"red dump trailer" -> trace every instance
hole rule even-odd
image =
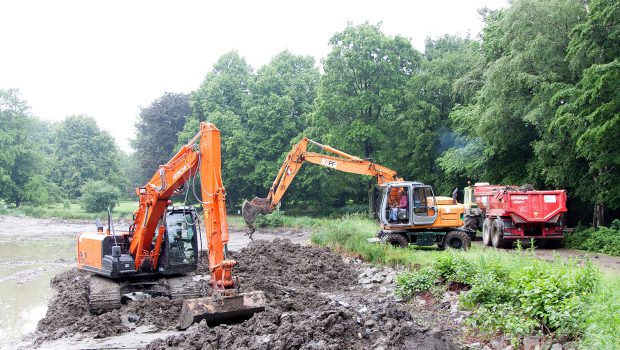
[[[489,185],[488,183],[478,183],[465,189],[465,221],[470,228],[481,229],[483,234],[483,244],[498,248],[511,248],[515,240],[528,240],[533,238],[540,246],[550,248],[557,247],[562,244],[565,230],[563,217],[567,211],[566,202],[567,196],[565,190],[536,190],[512,186]]]

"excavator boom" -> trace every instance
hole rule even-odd
[[[397,175],[395,171],[388,168],[346,153],[327,145],[324,145],[304,137],[295,145],[287,155],[272,185],[266,198],[262,198],[256,197],[250,201],[244,201],[242,208],[242,215],[251,235],[255,231],[254,222],[258,214],[267,214],[275,210],[293,180],[299,171],[304,162],[318,165],[334,169],[339,171],[376,177],[378,184],[382,184],[387,182],[402,181]],[[313,152],[308,152],[307,150],[309,143],[333,155]]]

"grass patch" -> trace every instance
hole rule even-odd
[[[42,218],[57,218],[68,219],[93,220],[97,218],[103,219],[107,217],[107,212],[93,213],[89,213],[82,209],[78,203],[68,203],[66,204],[60,204],[36,207],[27,205],[23,205],[17,208],[12,208],[4,209],[0,214],[15,216],[24,216]],[[138,208],[138,203],[134,201],[120,201],[113,211],[111,216],[115,219],[131,219],[133,212]]]

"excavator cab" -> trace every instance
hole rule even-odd
[[[161,251],[161,255],[158,269],[160,273],[169,275],[172,274],[183,274],[197,270],[197,265],[199,248],[197,239],[199,236],[196,225],[197,219],[196,210],[192,207],[188,206],[178,207],[169,206],[166,211],[165,218],[166,231]]]
[[[379,219],[382,224],[394,227],[407,227],[417,225],[432,225],[437,218],[437,210],[436,201],[432,187],[418,182],[409,182],[402,181],[398,182],[391,182],[380,186],[381,192]],[[401,199],[404,195],[405,200]]]

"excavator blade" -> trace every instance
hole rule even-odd
[[[255,230],[254,223],[256,219],[259,214],[270,214],[273,210],[270,206],[270,200],[267,198],[262,198],[256,197],[250,201],[245,200],[242,206],[242,216],[248,228],[248,234],[252,234]]]
[[[180,317],[180,329],[186,329],[195,322],[199,322],[204,319],[209,326],[224,323],[237,322],[251,318],[255,313],[264,311],[265,307],[265,294],[261,291],[252,291],[254,292],[241,293],[230,296],[210,297],[191,299],[187,299],[183,301]]]

